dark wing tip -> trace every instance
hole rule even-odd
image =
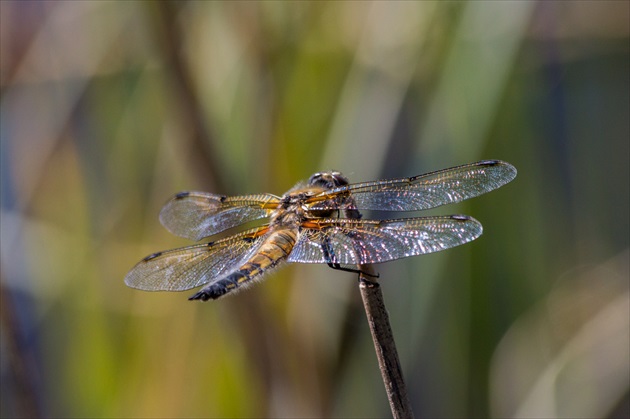
[[[470,240],[474,240],[483,234],[483,226],[478,220],[473,217],[466,215],[458,214],[448,216],[453,220],[456,220],[457,222],[461,222],[468,226],[468,228],[477,231],[473,234],[473,238]]]
[[[162,252],[157,252],[148,256],[143,259],[142,258],[142,262],[146,262],[156,258],[162,255],[164,253]]]
[[[504,161],[498,160],[483,160],[478,162],[477,161],[477,165],[488,167],[500,166],[505,174],[505,181],[503,184],[511,182],[515,178],[517,174],[517,169],[511,164]]]
[[[192,193],[188,191],[184,191],[176,194],[173,198],[174,199],[182,199],[189,196]]]
[[[474,164],[482,166],[500,166],[513,167],[511,164],[501,160],[492,159],[490,160],[482,160],[475,163]]]
[[[504,162],[500,160],[482,160],[477,163],[478,165],[491,166],[497,165],[504,164]]]
[[[482,166],[486,166],[490,167],[495,166],[502,166],[508,168],[514,172],[516,174],[516,170],[514,166],[509,163],[506,162],[501,160],[483,160],[476,163],[476,165]]]

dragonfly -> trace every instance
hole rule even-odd
[[[213,300],[257,282],[269,272],[285,263],[312,263],[327,264],[330,268],[362,273],[362,266],[440,251],[470,242],[482,235],[482,224],[468,215],[431,216],[377,220],[363,219],[361,211],[366,210],[408,212],[425,210],[475,197],[503,186],[516,178],[517,170],[508,163],[497,160],[486,160],[411,177],[350,184],[347,178],[337,171],[314,173],[305,184],[299,183],[281,197],[269,193],[239,196],[229,196],[195,191],[179,192],[167,202],[159,214],[162,225],[173,234],[196,241],[202,240],[250,222],[265,219],[260,225],[213,241],[151,254],[140,261],[124,278],[129,287],[147,291],[182,291],[204,286],[188,300]]]

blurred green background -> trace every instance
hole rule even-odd
[[[1,271],[2,289],[1,416],[108,417],[387,417],[390,413],[354,276],[322,266],[288,266],[272,274],[267,281],[234,297],[207,303],[189,302],[187,293],[147,293],[127,288],[122,281],[128,269],[149,253],[191,243],[170,235],[158,222],[159,208],[175,192],[194,189],[226,194],[273,193],[279,195],[314,172],[336,168],[356,182],[413,175],[483,159],[502,159],[520,170],[514,183],[485,196],[432,213],[468,213],[484,223],[485,233],[478,241],[447,251],[377,266],[416,417],[627,417],[630,368],[629,304],[629,1],[464,2],[69,2],[1,1],[0,6]]]

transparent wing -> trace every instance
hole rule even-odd
[[[160,220],[164,227],[168,229],[173,234],[196,241],[250,221],[267,217],[280,200],[276,196],[269,194],[264,194],[230,197],[202,192],[180,192],[165,204],[160,213]]]
[[[498,188],[511,181],[516,177],[517,170],[508,163],[496,160],[487,160],[438,171],[409,178],[376,181],[347,185],[322,193],[312,198],[307,202],[315,202],[310,207],[315,210],[334,209],[346,209],[350,205],[358,209],[390,211],[415,211],[428,209],[443,205],[462,201],[480,195]]]
[[[482,234],[482,225],[472,217],[461,215],[451,216],[425,217],[378,221],[345,219],[327,219],[318,221],[319,226],[315,228],[303,228],[293,249],[287,260],[291,262],[312,263],[336,263],[344,265],[354,265],[384,262],[401,258],[440,251],[472,241]]]
[[[125,282],[129,287],[150,291],[181,291],[191,289],[222,278],[236,268],[253,253],[257,250],[264,239],[268,227],[260,227],[211,243],[203,244],[170,250],[153,254],[140,261],[125,277]]]

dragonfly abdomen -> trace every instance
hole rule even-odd
[[[256,252],[245,262],[238,269],[227,276],[205,287],[188,299],[206,301],[210,299],[216,299],[242,286],[251,284],[286,258],[293,248],[296,241],[296,232],[292,230],[279,230],[271,233]]]

